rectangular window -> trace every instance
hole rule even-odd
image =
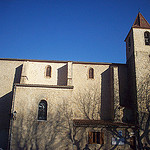
[[[104,144],[104,133],[102,132],[89,132],[88,137],[88,143],[91,144]]]

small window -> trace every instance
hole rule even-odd
[[[147,30],[144,34],[145,41],[145,45],[150,45],[150,34]]]
[[[91,144],[102,144],[100,145],[104,144],[104,133],[102,132],[89,132],[88,137],[88,143]]]
[[[47,102],[45,100],[41,100],[38,106],[38,120],[47,120]]]
[[[95,69],[91,68],[89,70],[89,78],[92,79],[94,78],[94,70]]]
[[[129,37],[128,44],[128,48],[130,52],[131,49],[131,38]]]
[[[51,66],[47,66],[46,71],[46,75],[47,77],[51,77]]]

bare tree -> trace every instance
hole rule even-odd
[[[64,121],[62,117],[61,116],[61,112],[59,111],[54,112],[56,113],[48,113],[49,119],[48,121],[37,121],[37,114],[31,110],[30,110],[28,114],[24,115],[23,113],[17,114],[17,119],[15,120],[14,121],[12,141],[12,149],[19,150],[24,149],[22,150],[31,149],[37,149],[35,150],[42,149],[57,149],[56,147],[58,146],[59,140],[57,140],[57,136],[61,133],[60,125],[61,127],[64,123]]]
[[[47,121],[37,121],[37,114],[31,110],[30,110],[28,114],[24,115],[23,113],[17,115],[17,119],[15,120],[14,121],[13,133],[13,147],[15,147],[15,150],[20,149],[18,150],[35,149],[62,149],[66,150],[73,149],[73,145],[79,150],[81,149],[83,142],[83,138],[86,134],[85,135],[86,129],[86,127],[77,127],[77,128],[73,126],[73,119],[75,115],[75,110],[73,109],[78,109],[80,114],[82,114],[82,119],[94,120],[98,120],[101,119],[101,115],[100,111],[101,107],[101,94],[99,88],[94,87],[90,87],[92,88],[80,90],[78,93],[74,93],[73,98],[73,103],[69,102],[67,96],[64,101],[53,108],[53,110],[49,111],[48,116],[49,116]],[[124,138],[122,136],[118,135],[117,128],[113,129],[110,128],[110,130],[108,130],[117,136],[120,136],[120,138]],[[114,148],[117,146],[115,144]],[[128,144],[130,143],[125,142]],[[75,108],[72,107],[75,106]]]
[[[83,90],[78,92],[74,97],[74,104],[76,105],[80,112],[83,116],[84,119],[95,120],[100,119],[101,116],[100,111],[101,103],[101,99],[100,90],[99,92],[98,88],[90,87],[92,88],[84,89]]]
[[[141,149],[143,146],[143,142],[145,145],[145,143],[150,145],[150,76],[148,73],[141,81],[138,85],[137,92],[137,106],[138,106],[137,110],[138,118],[137,116],[138,122],[138,129],[139,127],[138,134],[138,145]]]
[[[85,132],[85,128],[75,128],[73,125],[73,112],[72,107],[68,102],[64,100],[62,104],[60,105],[59,106],[59,110],[61,113],[61,117],[63,118],[64,122],[64,123],[61,127],[62,131],[61,133],[61,137],[62,149],[68,150],[73,149],[75,149],[72,147],[76,147],[79,150],[81,149],[81,145],[83,138],[83,136]]]
[[[32,110],[28,111],[28,114],[20,113],[17,114],[16,120],[14,120],[13,131],[12,136],[11,149],[20,150],[25,150],[32,149],[30,150],[37,149],[35,150],[43,149],[47,150],[52,149],[61,149],[68,150],[73,149],[73,145],[77,147],[78,150],[80,150],[82,140],[85,129],[83,128],[79,129],[79,128],[75,129],[73,126],[73,112],[71,106],[65,101],[64,101],[60,104],[59,104],[52,110],[47,114],[49,120],[45,121],[38,121],[37,118],[37,114]],[[79,137],[81,138],[76,138]]]

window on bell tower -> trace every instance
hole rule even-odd
[[[128,48],[130,52],[131,49],[131,38],[129,37],[128,44]]]
[[[145,41],[145,45],[150,45],[150,34],[147,30],[144,34]]]

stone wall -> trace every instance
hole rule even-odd
[[[20,70],[19,66],[24,62],[22,61],[10,61],[6,59],[5,60],[1,59],[0,60],[0,85],[1,89],[0,92],[0,148],[6,149],[7,148],[9,127],[9,121],[11,117],[11,108],[13,93],[13,84],[14,82],[18,82],[19,80],[18,76],[20,76]]]
[[[125,65],[115,64],[94,63],[66,62],[56,62],[24,60],[1,60],[2,67],[1,73],[4,67],[6,72],[1,74],[2,79],[4,78],[1,84],[1,86],[7,87],[2,90],[3,93],[11,92],[9,108],[9,114],[16,112],[16,116],[12,117],[10,129],[12,129],[10,139],[10,143],[11,149],[15,149],[24,147],[27,143],[29,149],[30,148],[36,149],[39,145],[42,146],[40,149],[44,149],[43,146],[50,145],[55,149],[56,144],[61,150],[62,146],[67,147],[65,144],[58,145],[65,136],[69,136],[70,132],[73,128],[71,126],[71,119],[92,119],[115,120],[122,121],[123,114],[119,108],[121,99],[120,93],[126,93],[125,87],[126,79],[121,78],[121,74],[125,74],[124,73],[126,69]],[[37,117],[38,113],[38,105],[41,100],[47,100],[47,121],[38,121]],[[45,75],[46,68],[49,64],[52,68],[52,74],[48,79]],[[94,73],[94,78],[89,78],[89,69],[93,67]],[[69,147],[72,146],[71,138],[69,138],[67,143]],[[118,111],[116,116],[122,117],[116,119],[114,108]],[[43,133],[42,140],[37,136]],[[49,131],[54,134],[49,136]],[[12,110],[10,113],[11,103],[12,105]],[[12,90],[15,93],[12,96]],[[10,118],[5,119],[9,122],[9,119]],[[64,135],[60,137],[60,133]],[[57,132],[55,136],[54,131]],[[15,90],[14,87],[14,83],[15,85]],[[6,114],[8,115],[8,111]],[[55,131],[56,127],[57,131]]]

